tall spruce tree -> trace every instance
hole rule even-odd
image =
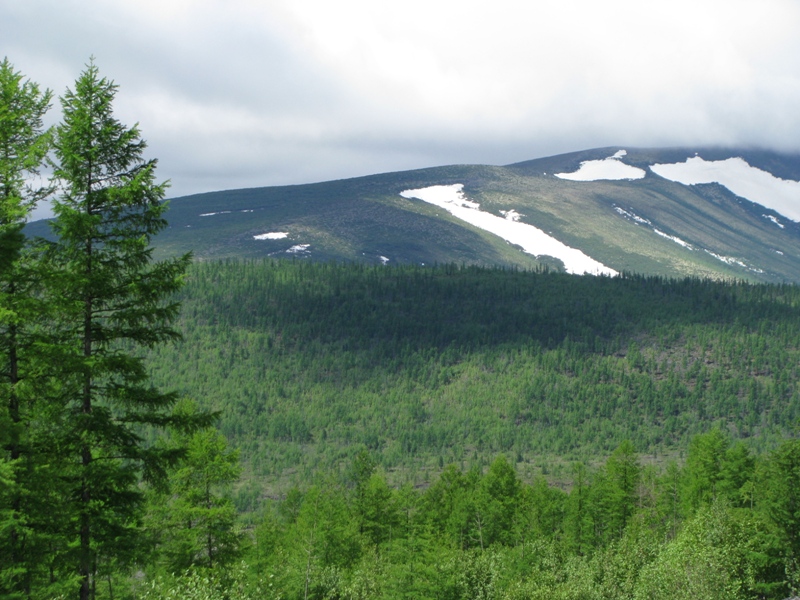
[[[36,339],[36,322],[43,313],[39,286],[42,278],[21,230],[32,207],[50,193],[50,186],[33,184],[49,148],[50,132],[43,127],[43,118],[50,106],[51,92],[24,78],[6,58],[0,64],[0,393],[2,400],[0,411],[0,443],[3,449],[0,465],[4,478],[0,490],[0,595],[4,597],[25,597],[33,593],[37,570],[40,574],[45,561],[43,548],[52,549],[45,541],[42,513],[37,505],[43,496],[40,492],[47,477],[46,462],[35,449],[34,412],[41,404],[33,390],[31,373],[36,370],[37,357],[33,349]]]
[[[52,257],[60,274],[56,291],[60,299],[58,363],[62,370],[60,396],[64,419],[60,452],[73,460],[73,467],[65,475],[73,501],[71,537],[76,551],[71,561],[79,574],[81,600],[90,598],[101,561],[116,563],[133,554],[142,499],[138,479],[163,474],[167,454],[145,443],[142,433],[147,426],[178,426],[187,429],[210,422],[204,415],[183,418],[170,413],[176,397],[152,387],[141,357],[141,350],[179,337],[171,325],[180,307],[170,298],[179,287],[190,256],[158,262],[153,260],[150,239],[167,224],[163,218],[166,183],[155,183],[155,161],[142,158],[146,146],[137,127],[126,127],[113,117],[112,104],[118,86],[100,75],[93,59],[61,101],[64,116],[54,135],[54,175],[62,190],[54,205],[54,230],[58,238]]]

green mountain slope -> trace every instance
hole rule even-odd
[[[167,217],[171,226],[157,238],[157,253],[162,256],[192,251],[198,259],[237,257],[282,257],[321,261],[355,261],[370,264],[429,264],[438,263],[563,268],[563,260],[539,252],[527,253],[498,236],[457,218],[443,208],[418,199],[401,197],[401,191],[460,183],[468,200],[479,203],[479,211],[500,217],[514,210],[520,222],[532,226],[614,270],[676,277],[693,276],[775,282],[800,281],[800,225],[775,211],[736,195],[720,184],[685,185],[660,177],[649,168],[655,163],[679,163],[697,155],[711,162],[739,156],[752,166],[788,180],[800,181],[800,157],[742,149],[629,149],[620,162],[642,170],[644,178],[627,180],[571,181],[554,175],[576,172],[584,161],[600,161],[616,154],[618,148],[604,148],[539,159],[502,167],[463,165],[384,174],[316,184],[221,191],[173,199]],[[28,227],[32,234],[46,233],[46,224],[36,222]],[[263,239],[268,234],[286,234],[281,239]]]
[[[700,276],[748,279],[758,281],[800,281],[800,227],[780,215],[737,196],[719,184],[686,186],[655,175],[647,166],[657,162],[678,162],[696,153],[685,150],[630,150],[623,162],[646,170],[644,179],[615,181],[568,181],[553,174],[575,172],[582,161],[602,159],[615,153],[608,148],[536,160],[505,167],[455,166],[386,174],[318,184],[216,192],[174,199],[169,214],[170,228],[158,239],[159,252],[167,254],[193,250],[198,258],[276,256],[300,256],[313,260],[342,260],[381,264],[457,263],[532,267],[542,263],[556,268],[562,263],[556,258],[529,255],[497,236],[458,219],[439,207],[400,195],[404,190],[462,183],[467,198],[480,204],[480,210],[499,216],[511,209],[520,214],[520,221],[536,227],[615,270],[674,276]],[[738,155],[783,177],[800,179],[800,161],[795,157],[738,150],[702,150],[709,161]],[[259,234],[285,232],[285,239],[255,239]],[[781,229],[764,216],[771,213],[787,224]]]

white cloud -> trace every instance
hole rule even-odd
[[[402,3],[359,0],[141,0],[30,0],[0,3],[0,20],[4,25],[1,51],[26,75],[61,94],[93,53],[102,73],[119,82],[118,115],[125,123],[140,122],[152,154],[160,159],[160,176],[172,179],[174,195],[212,189],[310,181],[458,162],[507,163],[565,151],[609,145],[756,144],[782,149],[800,149],[800,38],[800,4],[791,0],[681,0],[645,2],[634,0],[536,2],[456,0],[406,0]]]

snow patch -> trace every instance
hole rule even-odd
[[[288,237],[288,232],[270,232],[252,236],[256,240],[275,240],[284,239]]]
[[[800,182],[778,178],[768,172],[751,166],[742,158],[733,158],[717,161],[707,161],[696,155],[682,163],[662,164],[651,165],[650,170],[666,179],[687,185],[718,183],[736,195],[773,210],[796,222],[800,220]]]
[[[745,268],[749,267],[742,261],[733,257],[726,256],[715,253],[705,248],[705,252],[717,259],[729,265],[734,265],[739,266]]]
[[[620,150],[613,155],[601,160],[594,160],[581,162],[579,169],[572,173],[556,173],[555,176],[563,179],[576,181],[621,180],[643,179],[647,173],[643,170],[626,164],[620,160],[628,153],[624,150]]]
[[[627,219],[632,220],[638,224],[644,224],[652,226],[652,222],[649,220],[638,216],[631,212],[625,210],[617,206],[614,206],[614,210]]]
[[[780,228],[783,229],[785,228],[784,224],[781,223],[776,217],[772,215],[762,214],[762,218],[763,217],[771,221]]]
[[[693,249],[691,245],[678,237],[670,235],[657,229],[658,228],[653,228],[653,231],[658,235],[665,238],[670,240],[684,247],[689,249]]]
[[[405,190],[399,194],[403,197],[409,199],[415,198],[442,208],[454,216],[472,225],[499,236],[510,243],[520,246],[527,253],[537,256],[552,256],[561,260],[569,273],[580,274],[594,274],[617,275],[616,271],[591,258],[579,250],[565,245],[536,227],[517,221],[513,216],[520,217],[516,211],[505,211],[505,219],[479,209],[480,205],[467,199],[463,192],[463,184],[433,186],[419,189]]]
[[[522,215],[512,208],[511,210],[505,211],[501,210],[500,212],[507,220],[515,222],[519,221],[519,220]]]
[[[310,244],[299,244],[293,246],[286,250],[286,253],[295,254],[303,253],[308,251]]]
[[[225,211],[213,212],[200,214],[199,216],[201,217],[205,217],[212,216],[220,214],[229,214],[231,213],[230,209]]]
[[[389,258],[381,255],[379,257],[383,265],[386,265],[390,260]]]
[[[653,232],[660,236],[670,240],[690,250],[694,250],[692,245],[678,237],[670,235],[654,227],[651,221],[641,217],[631,212],[625,210],[618,206],[614,206],[614,210],[619,214],[629,220],[633,221],[637,224],[646,225],[652,228]]]

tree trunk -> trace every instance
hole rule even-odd
[[[91,538],[91,520],[89,512],[91,500],[91,491],[89,479],[89,471],[92,460],[92,453],[89,439],[84,439],[81,450],[82,464],[82,477],[80,531],[80,555],[79,572],[81,580],[80,600],[90,600],[90,595],[92,575]],[[92,355],[92,314],[93,304],[91,296],[87,296],[84,301],[83,346],[83,358],[89,360]],[[84,380],[82,407],[82,414],[88,419],[92,411],[92,379],[87,365]],[[87,259],[87,276],[91,278],[92,266],[92,245],[90,240],[86,245]],[[84,422],[82,434],[88,436]]]

